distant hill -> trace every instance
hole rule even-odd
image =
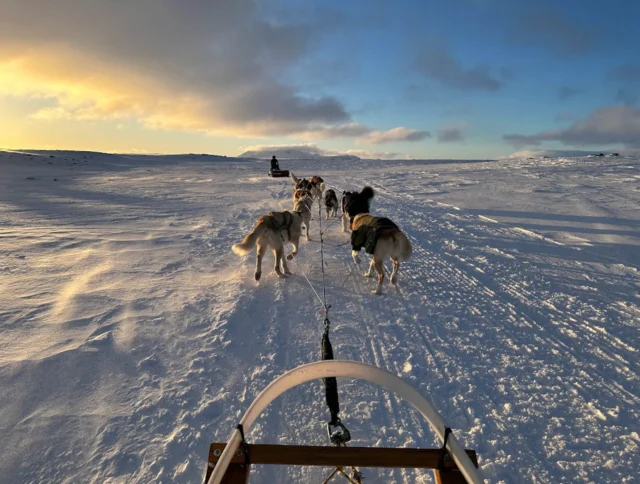
[[[331,159],[352,160],[356,161],[361,159],[353,155],[347,155],[333,154],[329,155],[317,149],[302,147],[272,147],[263,149],[249,150],[244,152],[237,157],[244,158],[270,159],[274,154],[279,160],[288,159],[304,160],[323,159]]]
[[[552,158],[557,157],[584,157],[594,155],[601,153],[606,154],[612,154],[612,151],[602,150],[595,150],[591,151],[579,150],[523,150],[511,154],[503,158],[518,158],[533,157],[537,158],[548,157]],[[615,150],[618,152],[622,153],[626,150]]]

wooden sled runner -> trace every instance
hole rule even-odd
[[[291,171],[287,170],[270,170],[268,175],[275,178],[280,177],[289,177]]]
[[[246,484],[249,479],[251,464],[273,464],[327,466],[337,468],[324,483],[326,483],[337,473],[354,483],[342,468],[350,466],[410,468],[433,468],[437,484],[483,483],[477,467],[476,451],[464,450],[435,408],[408,383],[388,371],[363,363],[345,360],[326,360],[301,366],[287,372],[268,385],[257,397],[242,418],[238,427],[232,434],[228,442],[211,444],[205,483],[214,484]],[[288,390],[307,381],[331,377],[342,377],[362,379],[377,384],[401,397],[410,403],[421,413],[444,444],[442,449],[292,446],[272,445],[248,445],[243,437],[264,409],[277,397]]]

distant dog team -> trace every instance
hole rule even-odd
[[[360,264],[359,252],[363,247],[372,257],[369,268],[364,276],[372,277],[374,268],[377,274],[377,284],[374,293],[381,294],[384,277],[384,262],[388,259],[392,260],[393,269],[389,278],[392,285],[396,285],[400,263],[410,259],[412,252],[412,246],[406,235],[388,218],[374,216],[369,213],[371,204],[375,194],[371,187],[366,186],[359,192],[343,191],[340,204],[334,189],[330,189],[325,192],[325,180],[318,176],[300,179],[291,172],[290,177],[293,183],[293,211],[272,212],[259,218],[251,233],[244,238],[241,243],[233,245],[233,252],[239,255],[246,255],[257,246],[257,254],[255,276],[256,281],[260,280],[262,259],[265,253],[271,248],[275,257],[275,271],[280,278],[290,274],[286,262],[297,255],[299,242],[304,224],[306,240],[309,240],[309,229],[312,205],[316,201],[320,204],[324,197],[324,205],[327,219],[338,216],[338,206],[342,209],[342,231],[347,233],[347,226],[351,231],[352,258],[356,264]],[[293,244],[295,250],[285,258],[284,254],[285,241]]]

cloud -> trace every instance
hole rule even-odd
[[[423,140],[431,137],[431,133],[427,131],[411,129],[404,127],[397,127],[386,131],[373,131],[364,137],[365,140],[373,144],[380,144],[393,142],[406,141],[414,142]]]
[[[559,100],[563,101],[568,99],[576,95],[579,91],[578,89],[568,86],[562,86],[557,89],[557,96]]]
[[[243,152],[239,157],[262,158],[268,158],[274,155],[283,159],[291,159],[318,156],[355,156],[366,159],[412,159],[406,155],[395,152],[380,152],[364,150],[350,149],[345,151],[329,150],[321,148],[314,144],[308,143],[304,144],[284,145],[256,145],[246,147]]]
[[[306,156],[327,156],[333,153],[318,147],[315,144],[307,143],[305,144],[287,144],[257,145],[247,146],[238,157],[261,158],[269,158],[273,155],[282,158],[303,158]]]
[[[433,46],[425,49],[419,54],[415,62],[415,66],[418,72],[428,78],[433,79],[445,85],[458,89],[495,91],[499,89],[503,86],[503,82],[493,74],[490,66],[484,64],[480,64],[469,68],[464,68],[444,46]]]
[[[519,151],[502,158],[503,159],[523,158],[534,157],[541,157],[545,156],[550,157],[584,157],[596,153],[596,151],[572,150],[522,150],[524,151]]]
[[[349,123],[340,125],[320,127],[306,132],[300,133],[297,137],[309,139],[326,139],[342,137],[348,137],[373,144],[381,144],[395,142],[413,142],[423,140],[432,136],[428,131],[412,129],[404,127],[398,127],[383,131],[377,131],[358,123]]]
[[[569,128],[565,129],[544,131],[533,135],[513,134],[505,134],[502,139],[515,146],[539,145],[544,141],[558,141],[566,145],[579,146],[600,145],[621,144],[627,147],[640,147],[640,110],[631,106],[611,106],[598,109],[590,114],[583,120],[574,122]]]
[[[380,152],[364,150],[351,149],[345,151],[344,154],[349,155],[357,156],[363,159],[381,159],[385,160],[398,159],[414,159],[410,156],[405,154],[394,152]]]
[[[437,133],[437,137],[438,143],[456,142],[460,142],[464,141],[468,125],[467,123],[460,123],[456,125],[446,126],[439,129]]]
[[[524,12],[512,26],[508,36],[509,41],[516,43],[532,45],[546,48],[565,56],[577,56],[585,54],[595,46],[598,35],[594,29],[590,29],[569,20],[560,15],[557,11],[540,8],[531,8]]]
[[[630,65],[625,65],[612,69],[609,75],[609,79],[613,81],[627,83],[633,83],[640,84],[640,65]]]
[[[81,119],[136,119],[151,128],[203,131],[216,134],[255,135],[288,134],[306,130],[314,126],[350,122],[350,115],[339,99],[326,95],[307,96],[287,81],[284,74],[303,59],[335,23],[330,15],[316,14],[295,22],[270,21],[256,2],[248,0],[231,0],[184,2],[177,0],[138,0],[134,1],[72,0],[24,0],[3,4],[0,19],[0,92],[55,99],[56,105],[37,113],[36,117],[42,119],[68,118]]]
[[[298,137],[313,139],[326,139],[342,137],[358,137],[371,133],[372,129],[358,123],[347,123],[338,125],[317,127],[310,131],[300,133]]]

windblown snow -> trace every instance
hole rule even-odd
[[[320,290],[321,279],[317,215],[311,224],[311,241],[302,241],[298,265],[290,263],[293,275],[281,280],[272,272],[273,255],[265,257],[262,281],[252,280],[255,255],[240,259],[229,248],[247,234],[260,214],[292,207],[290,180],[267,178],[268,163],[211,156],[124,156],[85,152],[34,152],[0,152],[0,480],[5,483],[84,482],[100,483],[203,482],[209,442],[226,440],[255,396],[285,370],[319,359],[322,322],[318,302],[302,273]],[[623,157],[516,159],[486,162],[383,161],[326,159],[280,163],[299,176],[323,175],[328,188],[358,190],[368,183],[376,190],[371,212],[392,218],[407,234],[414,247],[414,257],[400,268],[398,289],[385,284],[383,297],[371,294],[374,285],[352,261],[346,235],[335,222],[325,233],[327,290],[335,356],[378,365],[404,378],[430,399],[464,445],[478,452],[481,470],[488,483],[535,482],[636,483],[640,464],[640,209],[640,159]],[[440,446],[431,429],[409,405],[369,383],[339,379],[342,417],[356,445],[423,447]],[[270,406],[247,437],[251,442],[328,445],[324,424],[329,418],[320,381],[294,388]],[[329,473],[326,469],[256,466],[252,483],[321,482]],[[430,470],[364,469],[365,482],[432,483]]]

